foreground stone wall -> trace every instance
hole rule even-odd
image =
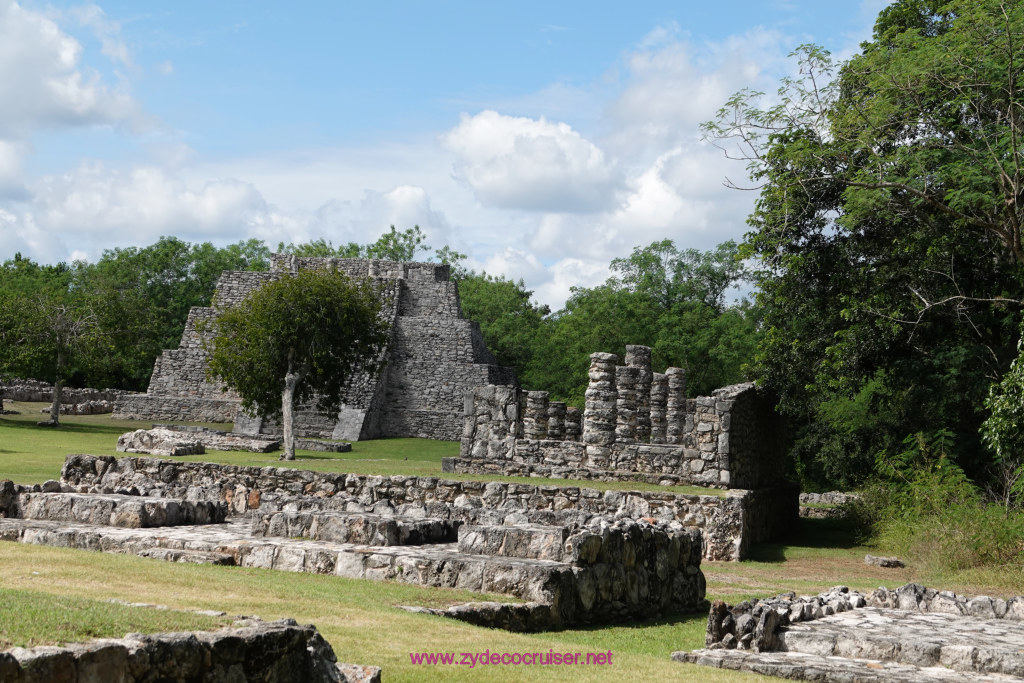
[[[146,634],[130,634],[122,639],[104,639],[61,647],[14,648],[0,654],[0,681],[7,683],[50,683],[56,681],[118,681],[124,683],[151,681],[179,681],[217,683],[238,683],[272,681],[290,681],[368,683],[380,681],[380,668],[338,664],[332,649],[313,625],[300,626],[292,619],[273,622],[249,621],[247,625],[210,632]]]
[[[528,523],[586,525],[596,517],[612,520],[621,518],[678,521],[685,527],[700,529],[704,535],[703,558],[710,560],[742,560],[752,542],[764,540],[766,520],[797,519],[796,496],[775,496],[736,489],[723,495],[691,495],[663,492],[601,491],[573,486],[540,486],[514,483],[459,481],[430,477],[390,476],[320,473],[273,467],[262,468],[156,460],[151,458],[69,455],[62,471],[62,482],[77,491],[128,492],[145,495],[227,502],[237,514],[253,509],[265,513],[277,511],[330,510],[394,514],[459,520],[468,523],[505,524]]]
[[[448,265],[358,259],[306,258],[273,254],[270,273],[226,272],[219,279],[213,307],[192,309],[178,349],[164,351],[156,362],[148,393],[127,396],[117,402],[114,417],[154,421],[235,422],[237,432],[277,435],[281,427],[275,422],[265,422],[239,413],[239,398],[206,379],[207,357],[197,325],[214,317],[218,309],[236,305],[263,283],[303,269],[332,269],[354,277],[371,277],[381,284],[391,304],[388,316],[393,328],[384,371],[375,377],[362,372],[352,379],[344,397],[344,406],[337,416],[324,417],[308,406],[300,407],[295,430],[300,436],[354,440],[387,437],[414,437],[457,440],[462,429],[463,393],[470,387],[483,384],[515,384],[513,370],[498,366],[485,345],[477,323],[462,318],[457,288],[449,279]]]

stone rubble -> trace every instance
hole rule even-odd
[[[873,680],[1007,680],[1003,677],[1024,677],[1024,596],[1005,600],[981,596],[971,598],[946,591],[938,591],[911,583],[894,590],[880,588],[867,595],[839,586],[817,596],[798,597],[792,593],[765,600],[745,601],[732,607],[719,600],[711,604],[706,635],[706,650],[673,653],[674,660],[792,678],[818,681]],[[951,668],[964,678],[951,678],[948,673]]]

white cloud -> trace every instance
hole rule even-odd
[[[39,128],[134,122],[139,116],[136,104],[128,94],[104,84],[98,74],[81,67],[82,46],[46,15],[30,11],[13,2],[0,2],[0,103],[0,139],[25,139]]]
[[[122,41],[120,33],[120,25],[116,22],[109,20],[103,10],[95,4],[89,4],[71,8],[70,15],[83,25],[89,27],[101,42],[101,52],[109,58],[125,66],[133,66],[127,45]]]
[[[619,183],[618,173],[599,148],[582,137],[567,124],[538,119],[506,116],[493,111],[485,111],[473,116],[463,115],[460,124],[445,136],[445,144],[458,158],[457,173],[469,183],[482,203],[502,208],[544,211],[594,211],[607,207],[613,199]]]

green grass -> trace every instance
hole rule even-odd
[[[29,647],[41,644],[61,644],[84,641],[95,638],[121,638],[128,632],[154,632],[214,629],[231,624],[231,619],[185,612],[135,607],[97,600],[30,590],[0,588],[0,650],[14,646]]]
[[[448,474],[441,471],[441,458],[458,456],[459,443],[419,439],[383,439],[372,441],[354,442],[349,453],[330,453],[296,450],[296,461],[287,462],[279,460],[279,453],[258,453],[210,450],[206,454],[174,458],[181,461],[208,462],[257,467],[276,466],[327,472],[379,475],[404,475],[480,481],[510,481],[539,485],[576,486],[605,490],[633,490],[723,496],[725,491],[684,486],[664,487],[652,484],[629,482],[584,482],[561,479],[503,477],[494,475]],[[153,423],[112,419],[110,415],[61,416],[61,427],[55,429],[35,427],[41,418],[40,409],[49,404],[5,402],[5,408],[22,411],[20,415],[0,415],[0,478],[8,478],[18,483],[39,483],[49,479],[58,479],[67,453],[124,456],[116,451],[117,437],[128,431],[150,428]],[[230,431],[232,425],[189,423]]]
[[[109,609],[104,600],[113,599],[163,604],[175,609],[220,610],[232,615],[258,615],[266,620],[292,616],[301,623],[314,623],[332,645],[340,661],[381,665],[386,681],[456,680],[504,682],[510,680],[620,681],[624,680],[754,681],[760,677],[681,666],[669,660],[671,651],[701,647],[707,614],[698,614],[645,623],[535,634],[517,634],[476,627],[449,619],[409,613],[398,608],[408,604],[442,606],[486,597],[464,591],[429,588],[390,582],[374,582],[319,575],[240,568],[167,563],[130,556],[0,542],[0,589],[45,595],[54,600],[56,614],[48,618],[60,620],[65,613],[59,606],[69,596],[90,596],[97,611]],[[481,652],[488,649],[493,652],[613,652],[612,666],[546,667],[477,667],[412,665],[410,652]],[[64,640],[64,632],[39,622],[42,628],[17,637],[21,640]],[[122,628],[117,621],[109,629],[114,633],[140,630],[139,623],[127,621],[137,613],[128,610]],[[146,630],[163,630],[156,623]]]

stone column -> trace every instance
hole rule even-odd
[[[530,439],[546,439],[548,431],[548,412],[549,404],[547,391],[531,391],[526,393],[526,402],[523,423],[523,438]]]
[[[649,442],[651,434],[651,388],[652,384],[651,353],[650,347],[635,345],[626,345],[626,366],[637,368],[640,371],[636,386],[637,399],[636,434],[636,439],[641,442]]]
[[[634,443],[637,439],[637,385],[641,372],[639,368],[627,366],[618,366],[616,370],[616,387],[617,391],[616,406],[616,421],[615,440],[619,443]]]
[[[666,424],[666,442],[670,444],[680,444],[685,430],[686,410],[686,379],[685,370],[681,368],[668,368],[665,373],[667,377]]]
[[[666,422],[668,387],[668,379],[666,374],[658,373],[653,373],[650,394],[650,410],[651,430],[650,443],[655,444],[666,444]]]
[[[565,440],[577,442],[581,440],[582,426],[582,413],[579,408],[567,405],[565,419]]]
[[[607,469],[611,452],[611,447],[615,440],[616,416],[616,397],[615,370],[619,357],[613,353],[592,353],[589,374],[589,385],[585,395],[585,406],[583,418],[582,439],[586,444],[589,466],[599,469]]]
[[[555,401],[549,402],[548,413],[548,427],[547,438],[551,440],[565,440],[566,436],[566,417],[567,407],[565,402]]]

